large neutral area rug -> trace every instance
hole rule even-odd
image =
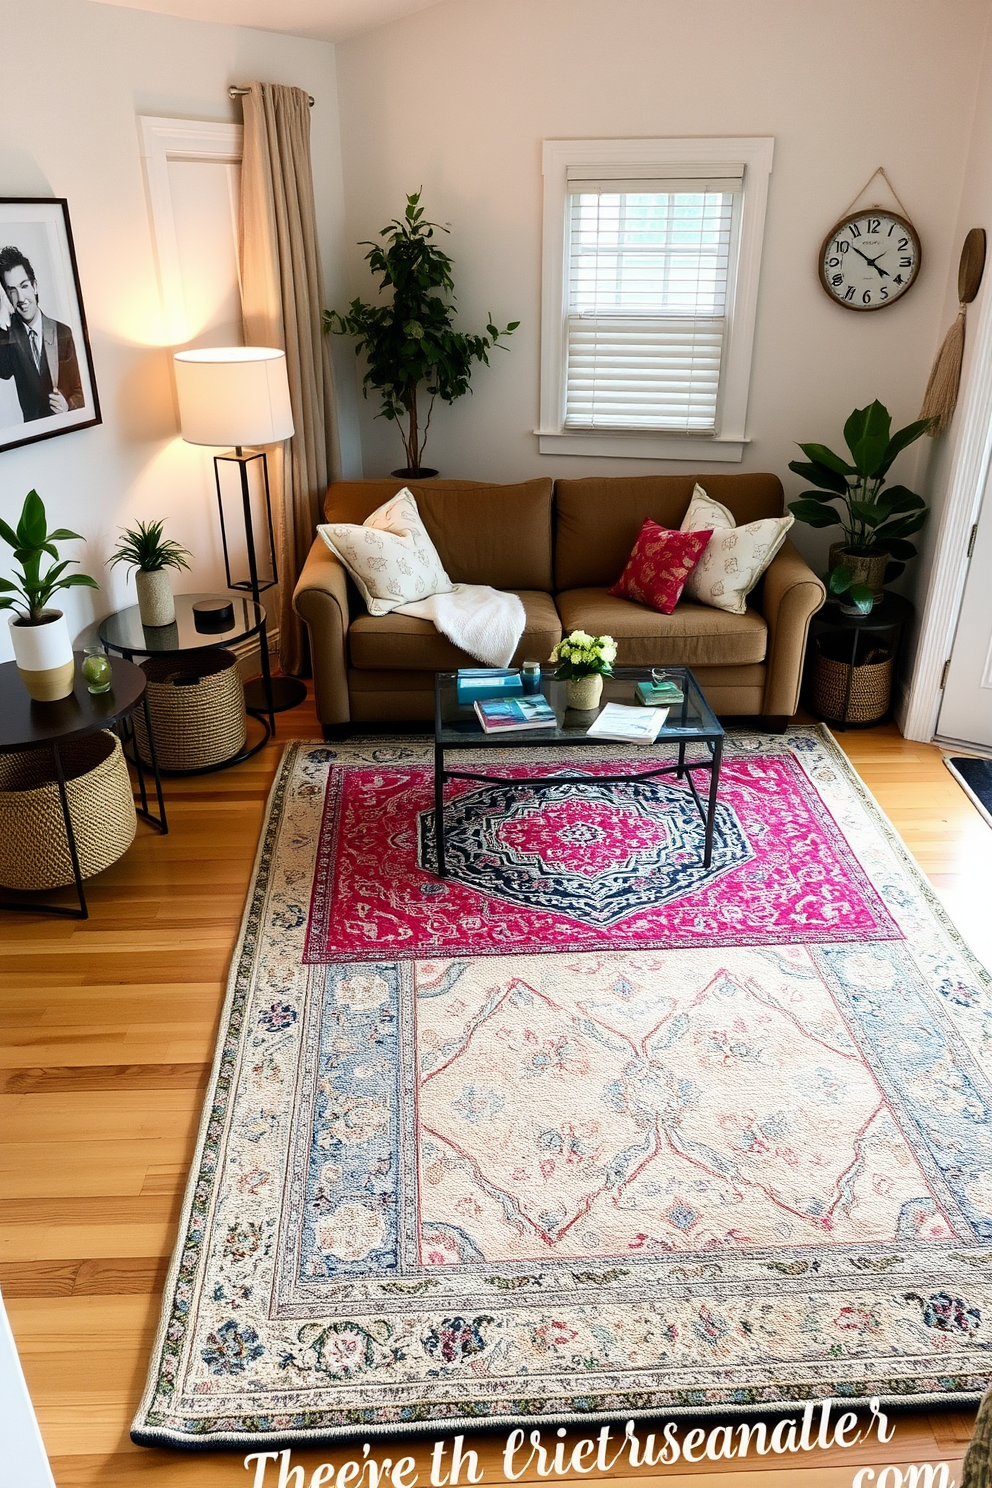
[[[596,782],[625,752],[617,745],[559,757],[563,768],[588,770],[589,787],[530,791],[522,777],[549,751],[486,753],[493,783],[454,782],[446,814],[450,879],[436,879],[428,744],[290,745],[274,786],[231,976],[216,1063],[134,1440],[149,1445],[273,1444],[465,1426],[778,1407],[813,1397],[974,1400],[992,1375],[992,988],[827,731],[800,727],[780,737],[740,732],[728,736],[712,869],[701,870],[701,827],[683,782],[612,787]]]

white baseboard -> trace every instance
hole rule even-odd
[[[259,639],[257,635],[233,644],[226,648],[236,656],[242,677],[247,680],[258,675],[261,669]],[[268,646],[270,661],[277,660],[279,647],[279,629],[275,628],[267,631]]]

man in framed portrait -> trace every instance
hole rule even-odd
[[[14,381],[23,419],[28,422],[82,408],[85,403],[72,331],[69,326],[48,316],[41,310],[36,275],[26,255],[13,245],[0,249],[0,378]]]

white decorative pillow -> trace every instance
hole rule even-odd
[[[440,557],[424,526],[414,497],[408,488],[404,488],[372,513],[363,524],[331,523],[318,525],[317,531],[353,577],[371,616],[383,616],[402,605],[453,589]]]
[[[778,552],[795,519],[792,514],[777,518],[763,519],[738,527],[732,513],[712,498],[697,484],[688,510],[680,528],[684,532],[712,530],[712,536],[703,554],[690,574],[685,586],[685,596],[734,614],[745,614],[746,599]]]

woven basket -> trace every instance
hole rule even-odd
[[[185,653],[173,658],[152,658],[141,664],[148,680],[147,693],[158,763],[163,770],[185,772],[207,769],[229,759],[243,748],[246,738],[246,712],[243,684],[235,657],[230,651],[213,649]],[[133,714],[136,744],[143,763],[152,763],[142,709]]]
[[[884,717],[889,708],[894,664],[894,651],[886,646],[877,646],[866,652],[863,660],[852,668],[850,662],[831,655],[829,641],[819,637],[812,659],[812,700],[815,711],[829,722],[864,724],[873,723]],[[850,697],[847,701],[848,678],[850,678]]]
[[[0,885],[23,891],[45,890],[72,884],[74,877],[52,753],[48,748],[0,755]],[[89,878],[111,865],[126,851],[136,835],[136,815],[127,766],[118,736],[102,732],[60,746],[70,814],[82,878]]]

